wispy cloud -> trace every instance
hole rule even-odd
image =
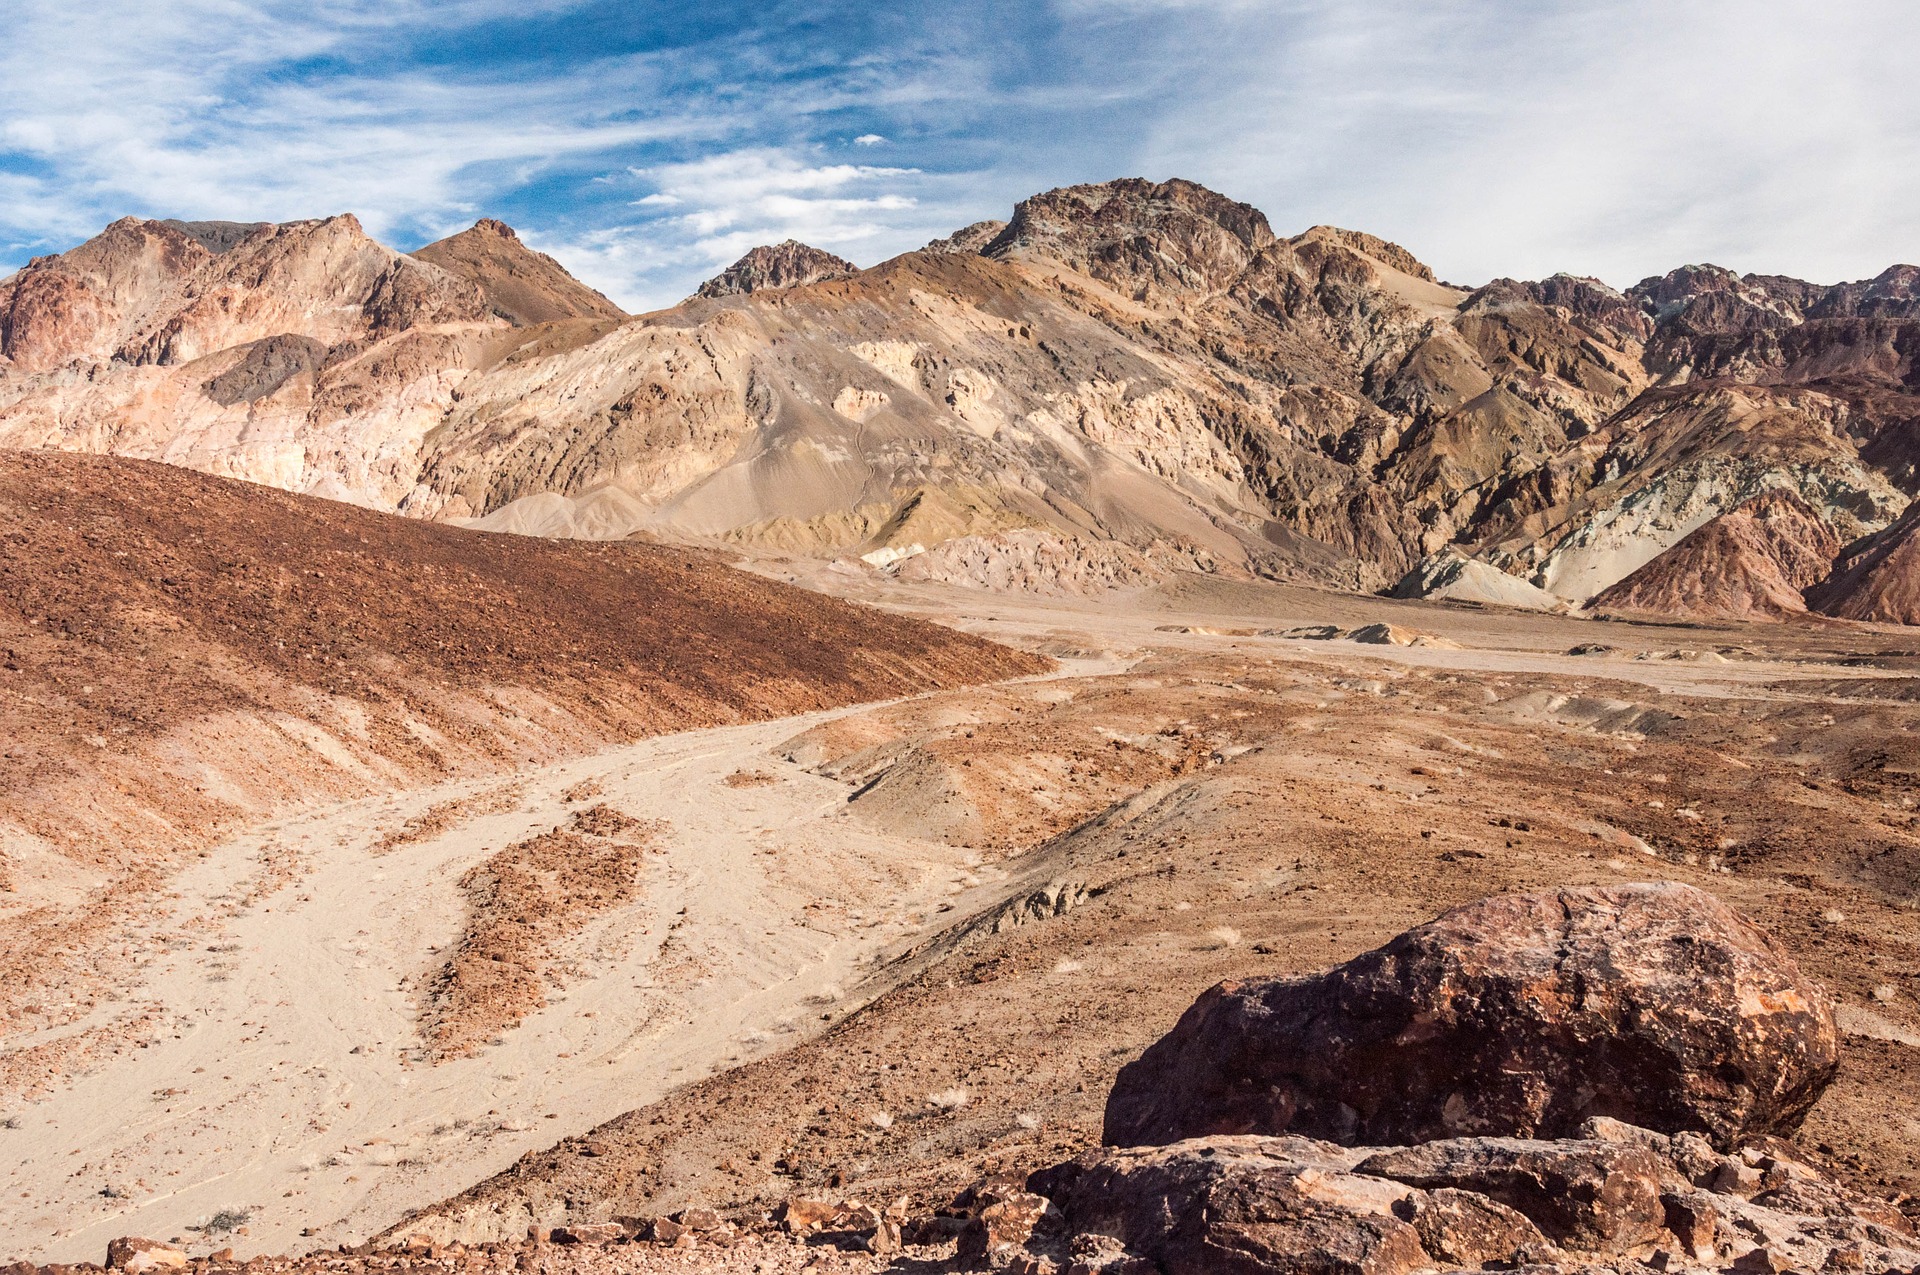
[[[1446,274],[1468,280],[1575,269],[1625,283],[1684,262],[1712,259],[1743,270],[1792,272],[1826,280],[1860,276],[1920,253],[1910,212],[1920,197],[1920,83],[1907,69],[1920,11],[1897,0],[1815,6],[1790,0],[1588,0],[1556,5],[1351,0],[1248,6],[1225,0],[1079,0],[1082,13],[1138,24],[1179,22],[1184,39],[1159,46],[1195,87],[1164,103],[1132,154],[1143,169],[1196,176],[1262,206],[1282,229],[1331,220],[1400,239]]]
[[[757,245],[792,238],[868,262],[918,246],[946,230],[960,214],[952,181],[914,168],[823,162],[819,155],[772,147],[749,147],[682,162],[629,170],[628,176],[643,193],[631,206],[650,217],[636,224],[594,229],[575,237],[540,240],[538,245],[581,274],[599,279],[618,298],[645,307],[668,304],[689,294],[698,283]]]
[[[699,6],[634,5],[626,0],[113,0],[14,0],[0,47],[0,273],[35,252],[60,250],[123,214],[280,219],[350,211],[404,248],[484,215],[501,216],[629,307],[667,304],[756,242],[797,237],[868,263],[987,215],[1038,189],[1128,174],[1193,177],[1262,207],[1282,232],[1329,220],[1396,238],[1457,280],[1572,269],[1623,282],[1692,259],[1827,278],[1855,277],[1916,254],[1910,210],[1920,202],[1920,81],[1907,70],[1920,10],[1902,0],[1817,6],[1802,0],[1462,0],[1018,0],[982,7],[923,0],[711,0]]]

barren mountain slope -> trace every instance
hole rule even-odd
[[[702,297],[622,325],[574,281],[488,223],[421,252],[454,272],[372,245],[348,219],[211,233],[131,220],[0,285],[0,441],[147,456],[415,514],[551,535],[650,535],[868,560],[876,571],[953,541],[941,577],[1101,589],[1118,562],[1207,562],[1220,573],[1290,576],[1367,589],[1429,587],[1414,565],[1447,549],[1576,602],[1601,591],[1744,499],[1778,487],[1796,492],[1848,539],[1886,526],[1914,488],[1916,272],[1908,266],[1838,287],[1689,266],[1622,292],[1590,279],[1499,280],[1470,292],[1443,285],[1407,250],[1361,233],[1320,226],[1282,238],[1257,210],[1188,182],[1127,180],[1050,191],[1022,202],[1005,225],[985,223],[864,272],[794,244],[757,249]],[[564,313],[589,316],[513,330],[501,323]],[[1046,570],[1017,531],[1046,537]],[[906,525],[920,508],[962,512]]]
[[[1669,616],[1732,619],[1780,619],[1807,611],[1804,591],[1826,577],[1842,545],[1829,525],[1803,501],[1787,491],[1773,491],[1746,501],[1709,522],[1623,580],[1596,595],[1587,605],[1594,611],[1637,611]]]
[[[1812,610],[1845,619],[1897,624],[1920,624],[1920,542],[1916,542],[1915,531],[1920,525],[1920,501],[1910,506],[1897,522],[1875,535],[1850,545],[1834,564],[1831,574],[1808,590],[1807,599]]]
[[[494,313],[519,327],[572,319],[620,320],[627,316],[610,300],[576,280],[549,256],[525,248],[512,228],[494,219],[482,219],[469,229],[416,250],[410,255],[477,284]]]
[[[891,617],[735,572],[705,556],[661,547],[548,542],[441,528],[139,461],[0,450],[0,731],[8,741],[0,770],[0,1030],[8,1036],[76,1021],[130,966],[107,949],[129,918],[150,912],[188,856],[237,823],[313,803],[408,788],[454,776],[488,774],[665,731],[738,722],[1041,670],[1047,662],[913,620]]]

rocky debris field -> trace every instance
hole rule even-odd
[[[1780,1141],[1833,1078],[1836,1030],[1829,1002],[1761,932],[1700,891],[1667,884],[1495,898],[1457,910],[1323,975],[1343,996],[1302,980],[1268,986],[1231,1012],[1242,987],[1217,986],[1113,1088],[1107,1143],[1028,1176],[981,1179],[938,1208],[796,1195],[775,1211],[729,1219],[711,1208],[530,1229],[524,1240],[469,1245],[416,1235],[387,1250],[249,1263],[239,1269],[300,1271],[947,1270],[988,1267],[1037,1275],[1168,1275],[1512,1269],[1890,1272],[1920,1266],[1920,1236],[1899,1206],[1846,1188]],[[107,1266],[134,1275],[167,1268],[216,1273],[237,1266],[220,1254],[198,1260],[152,1240],[115,1240]],[[1457,1013],[1505,1047],[1504,1067],[1435,1065]],[[1341,1042],[1367,1039],[1377,1076],[1342,1050],[1286,1052],[1298,1028],[1275,1000],[1311,1000],[1319,1036]],[[1181,1066],[1199,1038],[1248,1079],[1193,1084]],[[1127,1119],[1153,1108],[1182,1112],[1190,1123],[1266,1130],[1184,1137],[1178,1125]],[[1338,1105],[1346,1116],[1327,1139],[1285,1132]],[[1379,1146],[1366,1137],[1399,1118],[1407,1145]],[[1492,1101],[1469,1107],[1479,1075],[1496,1080]],[[1651,1114],[1664,1131],[1620,1121],[1607,1111]],[[1568,1048],[1581,1045],[1610,1057],[1584,1069]],[[70,1275],[78,1268],[17,1266],[17,1275]],[[1530,1137],[1557,1107],[1556,1137]]]

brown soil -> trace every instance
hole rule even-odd
[[[467,1055],[544,1003],[545,988],[562,980],[553,966],[558,947],[600,914],[637,896],[643,858],[655,832],[651,826],[602,804],[574,814],[565,825],[508,847],[462,874],[459,884],[468,901],[468,916],[458,948],[435,980],[421,1032],[440,1057]]]
[[[517,804],[519,794],[511,788],[437,803],[388,833],[371,847],[373,854],[382,855],[437,837],[474,818],[509,811]]]

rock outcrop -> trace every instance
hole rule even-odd
[[[1202,996],[1169,1034],[1121,1071],[1108,1100],[1103,1138],[1112,1145],[1137,1146],[1217,1134],[1298,1134],[1347,1145],[1413,1142],[1471,1134],[1548,1138],[1569,1136],[1591,1117],[1610,1117],[1664,1132],[1700,1131],[1723,1149],[1794,1129],[1837,1072],[1839,1036],[1829,1000],[1767,936],[1705,892],[1675,883],[1497,897],[1463,907],[1324,974],[1221,984]]]
[[[1444,550],[1421,560],[1392,590],[1393,597],[1453,601],[1537,611],[1565,610],[1565,601],[1526,580],[1453,550]]]
[[[756,247],[715,277],[702,284],[695,295],[704,298],[715,298],[805,286],[816,282],[849,277],[859,270],[853,263],[820,249],[789,239],[777,244]]]
[[[1087,1271],[1193,1274],[1392,1275],[1435,1269],[1623,1270],[1674,1269],[1893,1271],[1920,1262],[1920,1241],[1898,1209],[1844,1189],[1780,1146],[1723,1156],[1694,1133],[1668,1136],[1607,1120],[1594,1120],[1569,1138],[1550,1141],[1496,1138],[1452,1139],[1399,1148],[1346,1148],[1299,1137],[1215,1136],[1155,1147],[1097,1149],[1034,1175],[1028,1184],[1062,1210],[1072,1251],[1096,1251],[1092,1237],[1111,1237]]]
[[[1668,616],[1744,620],[1777,620],[1806,612],[1804,591],[1826,577],[1842,544],[1825,520],[1794,492],[1780,490],[1754,497],[1712,520],[1644,566],[1589,600],[1588,610],[1643,612]]]
[[[616,322],[626,317],[623,311],[603,295],[576,280],[551,257],[525,247],[512,227],[487,217],[465,231],[422,247],[410,255],[476,284],[494,314],[520,327],[580,318]]]

